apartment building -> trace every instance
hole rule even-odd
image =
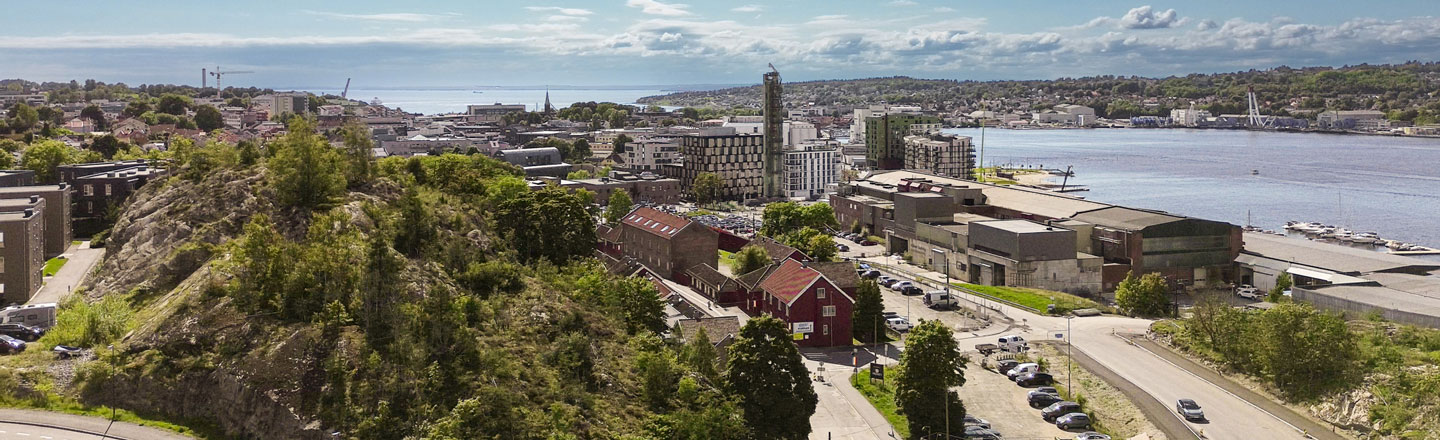
[[[905,165],[904,155],[905,151],[904,138],[911,135],[922,135],[937,132],[941,129],[941,121],[939,117],[907,113],[895,113],[869,118],[866,122],[865,143],[867,147],[867,164],[873,168],[883,170],[900,169]]]
[[[638,173],[643,172],[659,173],[662,167],[669,164],[681,164],[680,147],[679,141],[673,138],[646,138],[636,140],[627,144],[624,152],[619,155],[623,162],[619,167],[629,171]]]
[[[0,170],[0,187],[9,187],[34,185],[35,181],[35,175],[34,171],[28,170]]]
[[[33,196],[26,198],[0,200],[0,305],[24,304],[40,289],[43,279],[43,268],[45,263],[44,210],[46,201],[38,196]]]
[[[840,171],[839,152],[834,145],[810,144],[783,151],[785,181],[785,197],[814,200],[822,196],[837,182]]]
[[[72,235],[71,214],[71,185],[63,182],[57,185],[45,185],[14,187],[0,187],[0,200],[29,199],[36,197],[43,200],[43,207],[37,212],[41,213],[40,220],[43,224],[43,257],[49,259],[64,253],[70,243]]]
[[[737,134],[733,128],[721,127],[701,130],[699,134],[682,136],[680,142],[683,165],[680,179],[684,187],[692,188],[695,177],[702,173],[715,173],[722,182],[720,198],[730,200],[741,200],[763,196],[763,153],[764,147],[763,134]]]
[[[975,166],[975,156],[970,137],[935,133],[930,135],[913,135],[904,137],[904,169],[924,171],[940,176],[957,178],[967,180],[973,180],[973,170]]]

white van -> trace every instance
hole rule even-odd
[[[941,309],[941,310],[954,308],[957,304],[957,299],[948,292],[944,290],[936,290],[924,293],[923,302],[929,307],[933,309]]]
[[[1028,344],[1024,338],[1017,335],[1007,335],[999,338],[998,346],[1003,351],[1019,353],[1028,350]]]
[[[1007,376],[1012,380],[1025,374],[1038,372],[1039,365],[1035,363],[1021,363],[1016,366],[1007,372]]]
[[[47,329],[55,325],[57,304],[53,302],[27,305],[12,306],[0,310],[0,323],[15,323]]]

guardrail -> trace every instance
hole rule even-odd
[[[951,284],[946,287],[959,290],[971,295],[999,303],[1008,305],[1022,310],[1026,310],[1041,315],[1049,315],[1046,312],[1010,301],[1002,299],[967,288]],[[896,266],[885,263],[863,261],[872,266],[878,266],[890,272],[903,275],[908,276],[916,280],[924,280],[936,285],[946,285],[943,281],[936,280]],[[1001,312],[998,307],[993,307],[977,303],[967,298],[966,301],[978,307],[985,308],[997,312]]]

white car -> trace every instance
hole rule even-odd
[[[1253,287],[1242,287],[1237,290],[1236,295],[1248,299],[1256,300],[1263,299],[1266,295],[1258,290],[1260,289]]]
[[[899,332],[908,332],[912,327],[911,323],[903,317],[894,317],[886,320],[886,326],[892,330]]]
[[[899,281],[892,284],[889,287],[891,290],[903,292],[906,288],[914,284],[910,281]]]

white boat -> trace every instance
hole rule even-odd
[[[1382,243],[1383,241],[1376,232],[1360,232],[1362,233],[1357,233],[1352,236],[1352,242],[1359,244],[1375,244]]]
[[[1353,235],[1351,231],[1342,228],[1334,232],[1332,238],[1338,241],[1345,242],[1352,242]]]

